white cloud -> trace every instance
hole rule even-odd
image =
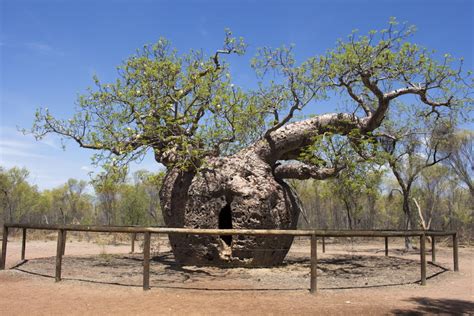
[[[38,158],[42,159],[47,157],[44,156],[39,154],[31,153],[29,150],[25,149],[21,149],[17,148],[17,149],[9,147],[5,147],[1,145],[0,146],[0,163],[3,163],[5,156],[10,157],[19,157],[34,158]]]
[[[41,159],[46,158],[46,156],[39,154],[36,148],[38,145],[31,137],[27,137],[23,135],[19,132],[12,128],[6,127],[1,127],[0,130],[1,139],[0,140],[0,164],[9,165],[14,164],[18,162],[18,158]]]
[[[41,160],[49,158],[52,146],[54,146],[54,142],[50,141],[43,143],[37,142],[32,136],[24,135],[15,128],[6,126],[0,126],[0,164],[9,167],[21,164],[37,163]],[[44,149],[48,148],[48,150]]]
[[[93,169],[89,166],[84,166],[86,165],[82,166],[81,167],[80,169],[84,171],[89,172],[93,171]]]
[[[22,44],[28,49],[34,51],[41,54],[52,55],[60,55],[60,56],[64,55],[64,53],[54,48],[50,45],[42,42],[29,42]]]
[[[0,148],[6,148],[4,147],[15,148],[27,148],[30,146],[24,142],[19,141],[11,140],[0,139]]]
[[[24,135],[13,126],[0,126],[0,166],[7,168],[18,167],[25,167],[30,171],[30,175],[29,179],[30,183],[35,184],[41,189],[50,189],[58,186],[66,182],[69,178],[73,178],[82,180],[89,181],[91,172],[98,173],[101,169],[90,164],[90,157],[91,152],[81,149],[73,143],[64,151],[62,150],[58,139],[54,137],[48,137],[41,141],[37,141],[30,135]],[[130,168],[131,174],[137,170],[144,169],[155,172],[164,167],[156,162],[151,151],[142,161],[130,164]]]
[[[50,138],[45,138],[41,140],[38,141],[41,143],[46,145],[50,147],[58,150],[62,148],[61,147],[57,145],[57,142]]]
[[[42,52],[52,52],[53,50],[53,48],[49,45],[44,43],[36,42],[28,42],[30,43],[25,43],[25,46],[30,49]]]

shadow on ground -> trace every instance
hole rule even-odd
[[[470,301],[451,299],[435,299],[424,297],[414,297],[405,301],[417,304],[418,305],[411,309],[400,309],[392,310],[392,313],[399,315],[417,315],[436,314],[459,315],[470,315],[474,314],[474,302]]]
[[[310,269],[310,259],[303,256],[289,256],[281,266],[269,268],[230,268],[220,267],[182,266],[176,262],[172,253],[168,251],[153,256],[151,261],[150,280],[151,287],[166,288],[178,288],[204,290],[211,288],[215,290],[308,290]],[[333,290],[398,286],[419,283],[419,262],[405,258],[378,256],[346,255],[335,255],[318,260],[318,289]],[[63,257],[63,279],[103,284],[140,287],[142,283],[143,267],[143,256],[139,254],[120,255],[70,256]],[[12,269],[33,275],[53,278],[55,271],[55,257],[27,260],[16,265]],[[428,279],[433,278],[447,271],[447,269],[436,265],[428,265]]]

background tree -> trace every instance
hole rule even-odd
[[[449,229],[446,224],[445,215],[446,217],[446,206],[444,202],[449,191],[449,183],[452,179],[452,172],[442,164],[437,164],[422,171],[419,181],[419,186],[413,194],[419,202],[423,218],[424,218],[426,222],[431,224],[429,228],[440,229]]]
[[[416,113],[412,117],[418,122],[417,126],[409,127],[410,121],[399,124],[394,123],[388,129],[391,136],[389,140],[385,140],[385,151],[390,154],[387,157],[388,165],[396,179],[399,186],[398,192],[401,193],[403,200],[403,212],[405,216],[405,229],[409,230],[414,228],[412,207],[413,199],[412,192],[415,182],[421,175],[424,170],[448,159],[449,155],[442,153],[440,149],[445,144],[451,127],[451,123],[434,118],[434,120],[420,115],[412,106],[412,111]],[[406,249],[412,249],[410,238],[406,238]],[[397,128],[395,125],[403,125]]]
[[[51,200],[50,201],[52,210],[56,215],[55,222],[63,224],[73,224],[86,223],[90,221],[92,217],[93,206],[91,197],[85,193],[87,182],[82,180],[70,179],[65,184],[50,191]]]
[[[39,195],[37,187],[29,184],[27,180],[29,176],[29,172],[27,169],[15,167],[7,170],[0,168],[0,186],[1,194],[0,199],[1,207],[3,210],[3,222],[27,222],[33,213],[35,202]]]
[[[98,209],[97,213],[100,214],[100,222],[107,225],[119,225],[118,217],[118,205],[120,186],[125,180],[125,174],[122,172],[113,172],[109,173],[102,173],[96,176],[92,181],[93,186],[96,194],[97,201],[96,208]]]
[[[474,212],[469,189],[459,179],[449,165],[443,163],[424,169],[414,184],[411,195],[420,204],[423,215],[427,222],[431,221],[431,229],[456,230],[463,242],[472,241],[474,234]],[[391,189],[399,185],[389,171],[382,173],[367,173],[365,177],[369,183],[362,183],[362,189],[350,190],[350,186],[341,188],[351,194],[360,192],[360,196],[355,194],[350,198],[357,201],[358,210],[356,227],[370,229],[404,229],[405,215],[401,212],[403,201],[401,194],[389,194]],[[296,191],[304,210],[298,224],[298,228],[347,229],[347,215],[343,195],[335,192],[335,188],[341,183],[339,178],[349,173],[343,172],[334,178],[323,180],[291,180],[291,185]],[[152,193],[139,199],[148,203],[140,213],[139,222],[148,225],[162,225],[161,209],[154,208],[157,202],[152,202],[153,196],[157,199],[157,192],[160,187],[159,183],[149,184],[144,180],[132,181],[137,175],[127,178],[125,182],[119,185],[116,214],[122,225],[132,225],[127,218],[126,209],[123,205],[134,199],[135,186],[144,191],[151,190]],[[63,191],[67,183],[49,191],[26,190],[29,194],[26,200],[32,202],[27,208],[23,208],[23,213],[14,208],[14,218],[24,222],[45,224],[64,223],[61,214],[54,206],[59,195],[54,192]],[[93,197],[97,193],[83,195],[91,204],[78,217],[81,224],[104,224],[104,215],[98,199]],[[142,178],[162,178],[162,173],[155,174],[141,169],[137,174]],[[0,175],[0,184],[7,174],[9,169],[2,168]],[[0,203],[0,220],[6,214],[5,205]],[[26,179],[27,186],[34,188],[27,177]],[[124,193],[123,187],[127,187],[128,191]],[[350,177],[343,181],[351,181]],[[154,210],[152,215],[148,210]]]
[[[165,174],[162,172],[155,173],[155,174],[145,170],[140,170],[134,173],[134,177],[135,185],[141,187],[144,192],[145,192],[147,201],[148,201],[147,214],[152,220],[150,224],[161,226],[163,225],[163,218],[161,212],[161,208],[159,202],[159,193],[163,180]]]
[[[467,185],[474,202],[474,131],[464,130],[453,134],[452,136],[443,148],[446,153],[449,153],[449,157],[446,162],[451,168],[459,179]]]
[[[55,119],[46,108],[38,111],[32,131],[39,139],[50,132],[78,142],[81,147],[98,150],[93,160],[112,170],[144,155],[148,149],[153,150],[156,160],[167,167],[160,196],[165,223],[170,226],[237,228],[295,228],[298,220],[299,208],[292,190],[283,179],[325,179],[334,176],[357,159],[347,156],[376,150],[375,137],[389,111],[394,100],[411,96],[416,102],[425,106],[427,116],[443,117],[456,114],[468,101],[468,86],[456,60],[447,55],[439,62],[428,51],[408,41],[414,29],[401,26],[393,18],[386,30],[370,32],[367,36],[351,35],[347,41],[339,41],[335,49],[297,64],[290,48],[262,48],[252,64],[262,79],[259,89],[249,92],[233,85],[227,64],[220,60],[221,54],[244,53],[245,45],[241,39],[237,40],[227,30],[223,48],[208,58],[201,52],[194,51],[179,57],[166,40],[161,39],[154,45],[145,47],[119,67],[117,81],[104,85],[95,77],[96,88],[78,99],[79,110],[71,120]],[[282,261],[292,242],[292,238],[282,238],[277,241],[262,238],[224,239],[218,237],[170,236],[171,245],[178,261],[196,263],[231,263],[251,265],[272,265]],[[300,121],[294,121],[295,113],[339,93],[350,102],[345,111],[312,116]],[[353,148],[353,152],[342,150],[344,143]],[[267,73],[274,73],[273,79],[265,83]],[[327,142],[338,143],[335,147],[326,147]]]
[[[337,194],[342,202],[347,216],[347,229],[369,229],[374,226],[373,222],[375,215],[376,201],[377,203],[382,172],[375,170],[370,170],[362,165],[358,169],[351,172],[344,170],[331,182],[332,194]]]

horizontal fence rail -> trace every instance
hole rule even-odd
[[[83,225],[53,225],[31,224],[6,224],[5,227],[14,228],[22,228],[42,230],[61,230],[72,231],[116,233],[143,233],[147,232],[161,234],[182,234],[205,235],[226,235],[277,236],[310,236],[315,235],[318,237],[414,237],[423,235],[428,236],[449,236],[457,233],[455,231],[417,230],[411,230],[407,231],[399,230],[314,230],[308,229],[304,230],[300,229],[296,230],[258,229],[210,229],[188,228],[152,227],[124,226],[105,226]]]
[[[317,238],[322,238],[322,251],[325,252],[325,237],[385,237],[385,256],[388,256],[388,237],[420,237],[420,264],[421,276],[420,285],[426,285],[426,236],[432,237],[432,262],[434,263],[436,259],[435,237],[446,236],[453,236],[453,261],[454,271],[459,271],[458,246],[457,232],[453,231],[419,230],[317,230],[310,229],[298,230],[254,229],[208,229],[186,228],[154,227],[124,226],[69,225],[17,224],[13,223],[3,225],[2,256],[0,262],[0,270],[5,269],[7,251],[8,233],[10,229],[22,229],[22,247],[21,258],[25,261],[25,256],[27,229],[58,231],[55,280],[61,281],[62,256],[64,257],[67,231],[109,233],[128,233],[132,235],[131,253],[134,253],[134,245],[137,234],[144,234],[143,288],[147,291],[150,287],[149,281],[150,265],[150,238],[152,234],[220,235],[277,236],[310,237],[311,242],[310,251],[311,266],[310,275],[310,293],[316,293],[317,287]]]

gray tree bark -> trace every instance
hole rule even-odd
[[[161,191],[161,198],[163,214],[166,225],[171,227],[214,228],[295,229],[300,209],[290,188],[283,180],[277,178],[273,175],[271,166],[254,155],[241,153],[233,156],[208,159],[205,166],[195,173],[173,169],[168,172]],[[180,263],[197,265],[220,264],[242,266],[272,266],[282,262],[292,244],[292,237],[215,236],[170,235],[170,243],[176,258]]]

